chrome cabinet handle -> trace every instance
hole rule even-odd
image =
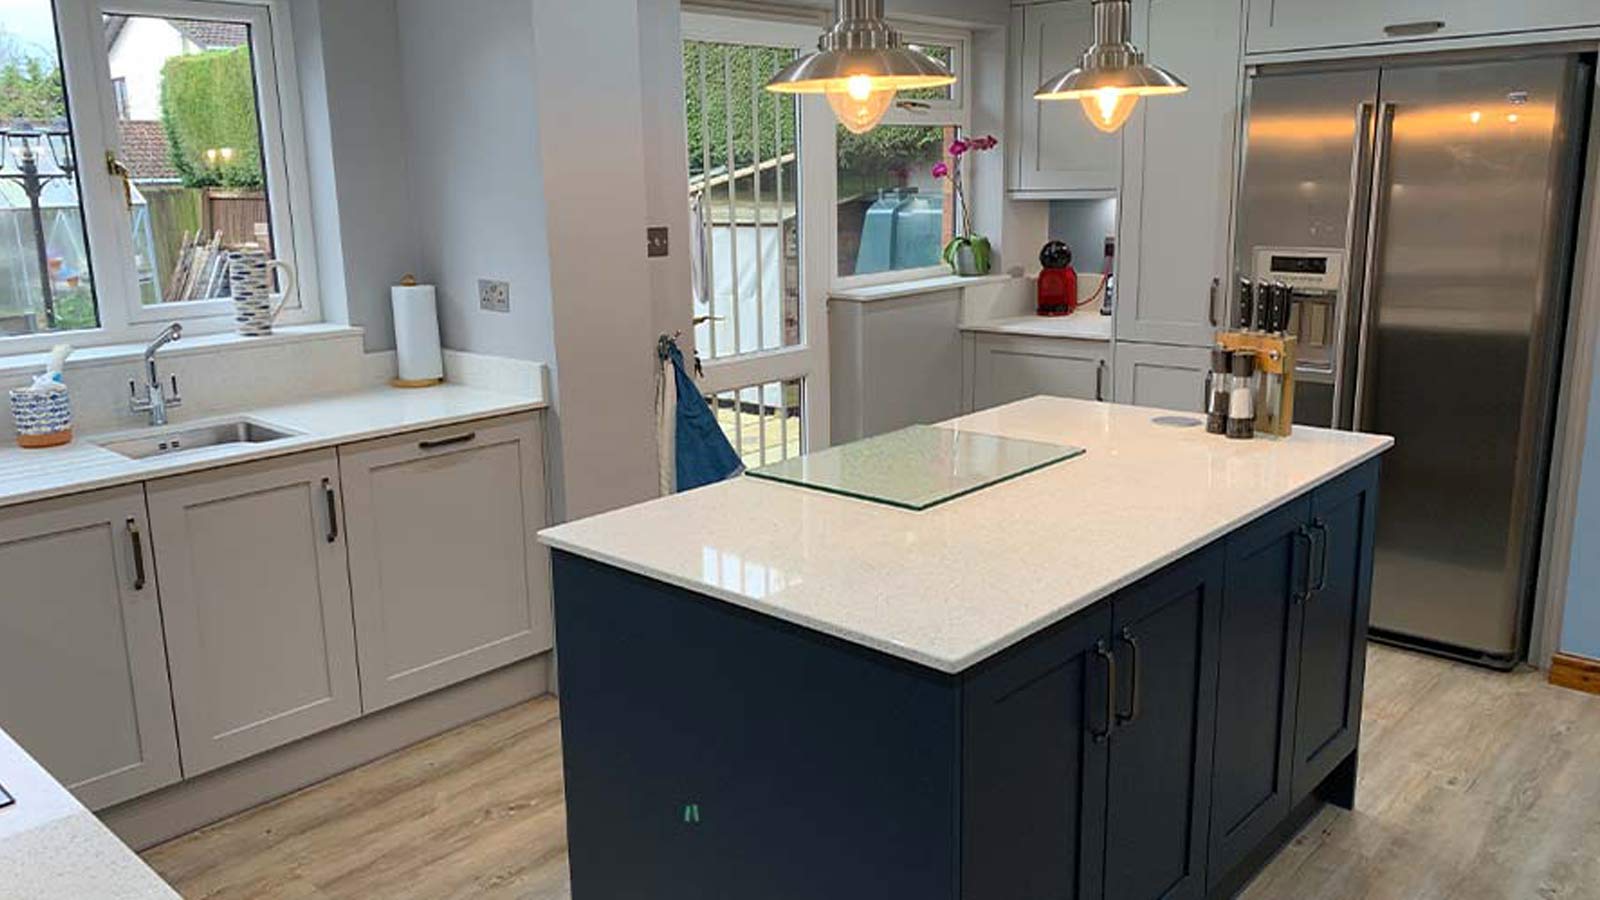
[[[330,479],[324,478],[321,483],[325,498],[328,520],[328,527],[326,539],[329,544],[337,541],[339,533],[339,528],[336,498]]]
[[[1320,518],[1315,518],[1311,525],[1311,529],[1320,536],[1316,553],[1317,561],[1316,569],[1317,573],[1314,583],[1308,588],[1308,595],[1313,595],[1324,590],[1327,586],[1328,576],[1329,531],[1325,521]],[[1311,580],[1309,576],[1309,562],[1308,565],[1308,581]]]
[[[422,450],[431,450],[473,441],[476,437],[476,432],[467,432],[462,434],[444,438],[419,441],[418,448]]]
[[[1120,725],[1134,722],[1140,716],[1142,690],[1141,679],[1142,668],[1139,643],[1129,627],[1124,627],[1117,639],[1129,647],[1131,658],[1131,676],[1129,710],[1125,713],[1117,713],[1116,720]]]
[[[1214,327],[1218,326],[1217,305],[1218,296],[1220,291],[1221,279],[1215,276],[1211,281],[1209,290],[1208,301],[1208,321],[1210,326]]]
[[[126,521],[126,528],[130,541],[133,556],[134,570],[134,579],[132,587],[133,591],[142,591],[146,585],[147,579],[146,574],[142,536],[136,520],[130,517]]]
[[[1291,599],[1294,604],[1299,604],[1308,600],[1312,590],[1311,583],[1311,559],[1315,550],[1315,540],[1309,527],[1303,524],[1296,528],[1294,539],[1297,544],[1303,540],[1305,547],[1305,565],[1301,579],[1301,586],[1293,592]]]
[[[1104,402],[1105,398],[1104,393],[1104,378],[1106,367],[1106,363],[1104,359],[1097,362],[1096,375],[1096,381],[1095,398],[1097,402]]]
[[[1391,24],[1384,26],[1384,33],[1391,37],[1421,36],[1435,33],[1445,28],[1445,22],[1438,20],[1422,20],[1418,21]]]
[[[1111,732],[1116,716],[1115,702],[1116,688],[1116,662],[1105,641],[1101,640],[1096,643],[1094,654],[1105,662],[1107,677],[1107,685],[1105,701],[1105,728],[1091,732],[1094,742],[1099,743],[1107,740]]]

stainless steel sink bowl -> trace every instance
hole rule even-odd
[[[105,441],[99,445],[130,459],[142,459],[231,444],[261,444],[293,437],[295,433],[247,420],[235,420],[205,425],[170,429],[154,433]]]

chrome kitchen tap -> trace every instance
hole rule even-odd
[[[130,409],[134,412],[148,412],[150,426],[162,426],[168,423],[167,411],[171,408],[181,406],[182,400],[175,375],[171,376],[171,391],[169,395],[160,381],[156,363],[156,353],[162,347],[181,338],[182,326],[178,323],[173,323],[163,330],[146,348],[143,354],[143,363],[145,370],[144,398],[140,399],[135,381],[130,380]]]

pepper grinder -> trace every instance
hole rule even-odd
[[[1209,370],[1206,375],[1207,411],[1206,429],[1210,434],[1226,435],[1230,402],[1230,373],[1232,352],[1222,347],[1215,347],[1211,350]]]

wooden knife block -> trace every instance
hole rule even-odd
[[[1293,421],[1297,351],[1297,337],[1290,335],[1280,335],[1255,332],[1231,331],[1217,333],[1217,345],[1231,351],[1247,351],[1255,353],[1257,372],[1282,375],[1281,388],[1274,422],[1273,411],[1267,408],[1264,397],[1257,397],[1256,432],[1286,437],[1290,435]]]

